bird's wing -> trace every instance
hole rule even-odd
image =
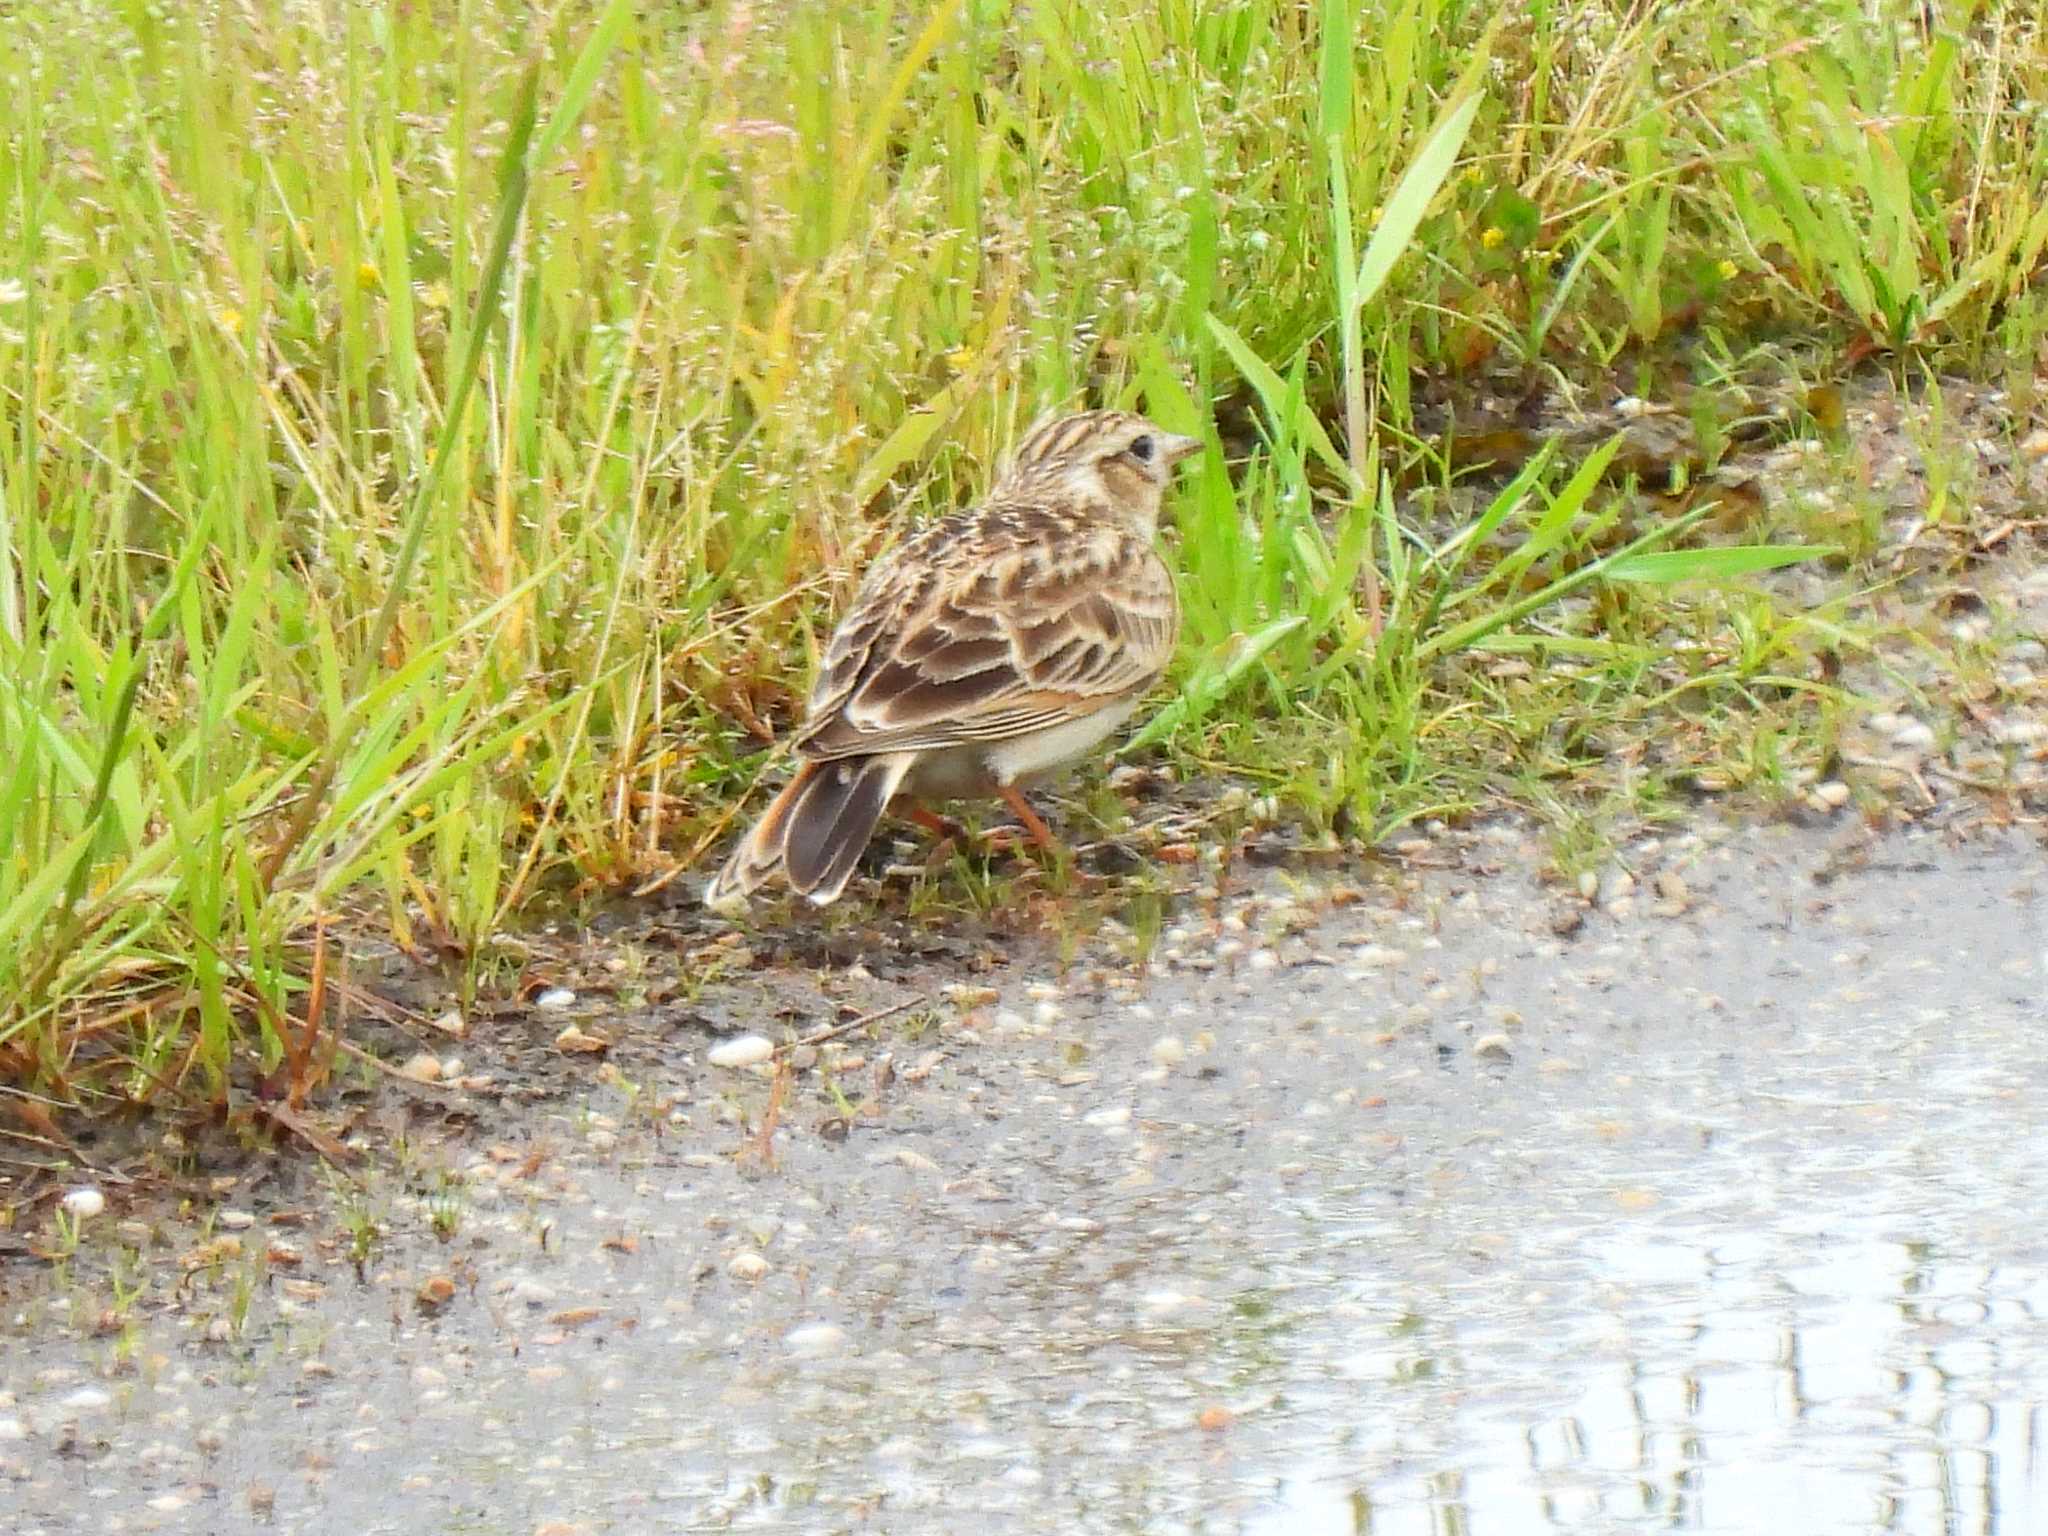
[[[1170,660],[1179,618],[1171,576],[1149,542],[1109,521],[1012,507],[945,520],[909,543],[872,575],[829,643],[798,748],[812,758],[935,748],[1025,736],[1122,701],[1150,686]]]

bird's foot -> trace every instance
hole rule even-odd
[[[939,840],[957,842],[966,836],[966,828],[955,819],[934,812],[924,806],[912,806],[904,813],[907,819],[931,833]]]

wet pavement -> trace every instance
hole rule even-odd
[[[593,1067],[586,1087],[526,1111],[499,1106],[414,1139],[363,1187],[261,1188],[217,1226],[111,1208],[64,1265],[0,1267],[0,1527],[10,1531],[684,1532],[688,1531],[1454,1533],[1601,1531],[2024,1533],[2048,1529],[2048,1242],[2041,1036],[2048,993],[2048,866],[2031,838],[1900,833],[1870,842],[1779,826],[1704,830],[1632,843],[1589,905],[1532,877],[1539,850],[1503,829],[1393,876],[1284,876],[1184,909],[1142,975],[1102,957],[1016,962],[989,982],[829,1043],[771,1111],[767,1068],[712,1068],[705,1035],[676,1032],[633,1069]],[[886,1007],[908,988],[854,975],[848,1007]]]

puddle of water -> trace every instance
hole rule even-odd
[[[1159,977],[1138,1011],[1071,1000],[1057,1028],[949,1048],[945,1065],[843,1145],[793,1131],[773,1176],[747,1178],[726,1159],[720,1098],[759,1105],[756,1080],[691,1078],[690,1125],[588,1152],[569,1113],[530,1128],[561,1149],[548,1176],[520,1181],[475,1170],[455,1245],[394,1232],[367,1287],[328,1265],[325,1294],[295,1304],[272,1286],[235,1343],[201,1344],[204,1316],[157,1311],[121,1346],[62,1333],[49,1298],[13,1296],[0,1384],[0,1526],[21,1532],[238,1529],[252,1484],[270,1490],[279,1528],[313,1531],[1040,1531],[1485,1536],[1631,1530],[2023,1536],[2048,1528],[2041,1403],[2048,1397],[2048,1244],[2037,1218],[2048,1162],[2034,1107],[2048,1088],[2039,1046],[2048,927],[2020,892],[2040,873],[2032,850],[1925,851],[1917,869],[1865,871],[1815,898],[1792,833],[1755,833],[1696,862],[1697,910],[1680,921],[1596,922],[1576,945],[1554,943],[1515,876],[1378,923],[1347,914],[1313,938],[1332,965]],[[431,1319],[410,1304],[420,1272],[468,1259],[479,1283]],[[1505,1007],[1516,1013],[1508,1061],[1478,1057],[1472,1042]],[[1164,1029],[1217,1044],[1164,1071],[1151,1049]],[[1365,943],[1402,948],[1400,964],[1351,962]],[[741,1251],[767,1262],[753,1282],[728,1268]]]

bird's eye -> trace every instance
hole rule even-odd
[[[1148,463],[1154,458],[1155,446],[1153,438],[1148,435],[1140,435],[1129,446],[1128,451],[1132,457],[1141,463]]]

